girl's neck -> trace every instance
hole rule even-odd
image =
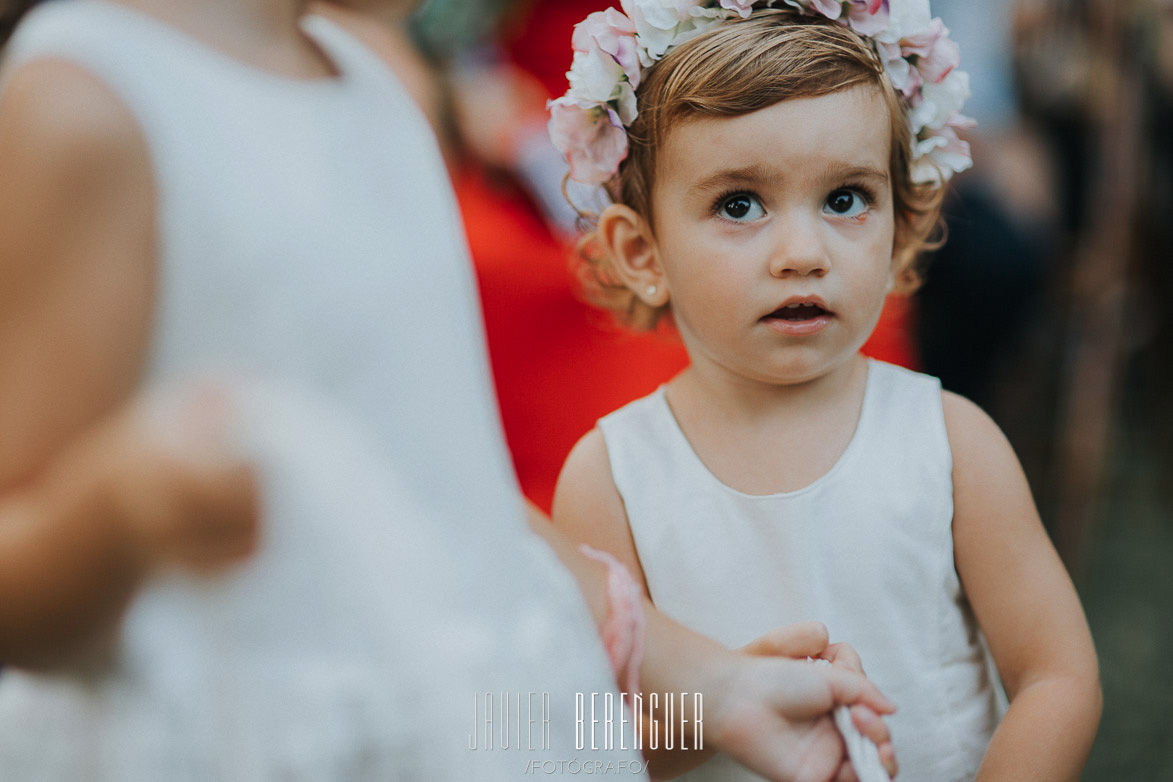
[[[308,5],[311,13],[323,12],[328,15],[357,16],[367,20],[377,22],[390,30],[398,32],[403,30],[417,7],[423,4],[421,0],[311,0]]]
[[[764,382],[749,378],[732,376],[718,367],[694,363],[670,385],[669,394],[673,401],[717,411],[730,421],[739,421],[749,424],[760,423],[828,405],[835,406],[843,397],[854,397],[866,379],[866,359],[857,353],[829,372],[806,381],[786,384]]]
[[[851,443],[860,420],[869,370],[865,358],[856,355],[827,373],[807,382],[785,385],[761,383],[705,371],[705,367],[693,365],[668,386],[668,403],[679,427],[696,455],[715,478],[735,490],[752,495],[767,495],[798,490],[814,483],[833,468]]]
[[[138,0],[110,0],[116,3],[150,16],[244,64],[281,76],[296,79],[314,79],[336,75],[332,64],[301,31],[299,24],[308,4],[303,0]]]

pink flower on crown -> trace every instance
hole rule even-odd
[[[814,8],[825,16],[830,19],[839,19],[842,13],[842,5],[841,0],[811,0],[811,4]]]
[[[884,62],[885,70],[894,88],[903,94],[906,100],[913,100],[918,94],[923,82],[920,72],[915,68],[903,57],[899,43],[888,43],[877,41],[875,46]]]
[[[786,4],[805,11],[810,6],[827,18],[835,20],[840,18],[843,10],[842,5],[843,0],[785,0]]]
[[[889,23],[889,15],[888,0],[849,0],[848,13],[848,21],[851,28],[861,35],[869,37],[875,36],[885,30]]]
[[[605,183],[614,175],[628,151],[627,133],[617,113],[611,108],[592,103],[579,102],[567,95],[549,102],[551,117],[547,126],[553,144],[569,161],[571,178],[584,184],[597,185]]]
[[[952,173],[958,173],[972,167],[972,156],[969,143],[959,137],[957,130],[972,128],[976,124],[974,120],[959,113],[955,113],[944,127],[927,131],[922,138],[914,143],[913,158],[915,162],[913,173],[913,181],[920,183],[930,182],[938,184]]]
[[[640,80],[641,68],[637,50],[636,28],[631,19],[613,8],[609,8],[604,11],[592,13],[582,22],[575,26],[572,41],[572,48],[578,52],[588,53],[593,49],[597,49],[611,56],[621,67],[633,88],[638,88]]]
[[[756,0],[720,0],[720,7],[737,12],[743,18],[748,17]]]
[[[939,83],[953,70],[960,65],[960,51],[956,43],[948,37],[949,32],[940,18],[934,18],[927,29],[920,33],[906,37],[901,40],[901,50],[904,57],[917,56],[916,67],[927,83]]]

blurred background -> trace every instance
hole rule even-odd
[[[948,243],[926,261],[926,284],[913,300],[892,300],[867,352],[939,376],[946,386],[981,403],[1003,427],[1022,459],[1045,522],[1080,591],[1100,653],[1105,705],[1100,733],[1084,776],[1086,782],[1173,780],[1173,304],[1173,0],[932,0],[960,46],[975,94],[966,111],[980,122],[971,134],[976,168],[957,177],[947,207]],[[395,54],[415,75],[410,86],[438,131],[460,202],[477,270],[504,425],[522,486],[547,511],[561,460],[598,417],[650,391],[684,366],[685,356],[670,333],[628,334],[581,301],[571,261],[577,216],[562,196],[564,166],[545,135],[545,101],[564,92],[572,25],[615,0],[427,0]],[[25,9],[37,0],[0,0],[0,41]],[[569,193],[586,212],[600,206],[595,193]]]

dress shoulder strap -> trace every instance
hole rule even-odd
[[[877,414],[869,417],[867,434],[872,448],[884,451],[889,443],[890,447],[902,446],[902,459],[908,459],[910,454],[922,454],[928,463],[934,464],[947,475],[951,474],[952,458],[944,419],[941,384],[938,378],[876,360],[870,360],[869,394]]]
[[[385,86],[389,83],[398,91],[402,88],[386,63],[364,43],[337,23],[322,16],[311,14],[303,18],[301,24],[302,30],[315,41],[346,76],[378,83]]]
[[[136,67],[140,70],[147,64],[177,59],[188,40],[181,33],[139,12],[102,0],[49,0],[32,9],[19,23],[5,50],[4,65],[6,70],[33,59],[44,57],[60,57],[83,65],[108,78],[111,72]]]

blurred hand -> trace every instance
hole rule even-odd
[[[129,551],[145,572],[168,566],[179,566],[199,572],[209,572],[242,560],[255,550],[259,536],[259,500],[254,472],[233,444],[229,398],[223,387],[208,383],[155,393],[136,401],[97,432],[94,444],[99,459],[103,460],[117,525],[125,534]]]

